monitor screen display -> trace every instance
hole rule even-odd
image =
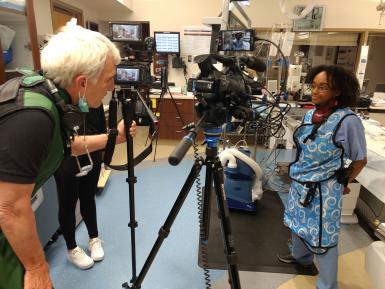
[[[136,83],[140,82],[140,70],[139,68],[125,67],[119,67],[118,65],[116,73],[116,83],[121,84],[127,84]]]
[[[252,51],[254,48],[254,31],[247,29],[245,30],[228,30],[220,31],[219,41],[219,45],[218,50],[221,51]]]
[[[111,23],[111,30],[112,40],[115,41],[141,41],[141,28],[140,24],[119,23]]]
[[[178,32],[154,32],[155,44],[155,49],[157,53],[172,53],[179,54],[180,52],[180,33]]]

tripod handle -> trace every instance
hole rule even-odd
[[[184,157],[189,149],[193,143],[196,135],[194,131],[183,137],[183,138],[180,142],[174,149],[170,155],[169,154],[168,161],[169,163],[174,166],[178,165],[180,162]]]
[[[194,142],[199,130],[206,119],[208,114],[207,110],[198,121],[195,126],[195,127],[191,129],[188,135],[184,136],[180,143],[176,146],[170,155],[168,159],[169,163],[174,166],[178,165],[183,158],[186,154],[188,150]]]
[[[152,111],[148,106],[144,99],[143,98],[141,94],[137,89],[136,91],[137,95],[139,99],[143,105],[147,113],[151,120],[154,125],[158,125],[159,121],[158,119]]]

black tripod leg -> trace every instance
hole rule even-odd
[[[128,166],[127,177],[126,181],[129,186],[129,197],[130,219],[130,223],[127,225],[130,227],[131,239],[132,273],[132,277],[131,282],[134,282],[136,279],[136,238],[135,230],[137,226],[137,222],[135,219],[135,199],[134,186],[137,180],[134,174],[134,168],[133,145],[133,140],[131,136],[129,131],[131,125],[134,118],[134,105],[135,103],[132,97],[132,91],[126,91],[123,93],[127,93],[126,97],[122,101],[122,112],[125,128],[125,133],[127,142],[126,145]]]
[[[170,229],[180,210],[190,190],[204,163],[203,159],[199,157],[195,162],[175,202],[165,222],[159,231],[157,240],[153,246],[150,253],[147,258],[143,267],[137,278],[134,282],[131,287],[125,286],[126,288],[137,289],[141,288],[141,285],[163,242],[165,238],[169,235]]]
[[[217,157],[214,162],[214,166],[207,167],[208,170],[213,169],[214,188],[217,200],[218,209],[218,213],[221,223],[222,234],[225,252],[227,260],[227,264],[229,277],[229,281],[232,289],[239,289],[241,288],[239,275],[237,263],[237,256],[235,250],[233,237],[231,231],[231,226],[229,217],[229,213],[227,205],[224,194],[223,183],[223,169],[221,163]]]
[[[164,96],[166,92],[166,91],[162,89],[161,93],[159,97],[158,104],[155,111],[155,116],[157,113],[159,108],[160,115],[161,113],[162,115],[163,102]],[[160,125],[158,128],[158,131],[155,138],[155,142],[154,155],[153,160],[155,163],[156,158],[157,148],[159,135],[160,129]]]
[[[206,160],[206,165],[205,184],[204,189],[202,193],[202,200],[203,204],[202,211],[201,235],[202,240],[200,241],[207,241],[209,238],[210,215],[211,205],[211,198],[213,187],[213,169],[208,167],[213,167],[213,162],[211,161]]]

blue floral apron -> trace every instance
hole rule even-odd
[[[335,135],[342,121],[345,117],[354,113],[348,109],[338,109],[330,115],[326,121],[319,126],[315,134],[313,129],[312,116],[315,110],[307,112],[300,127],[297,128],[293,135],[297,148],[297,156],[295,161],[290,165],[289,174],[292,182],[284,215],[284,222],[294,233],[298,235],[313,252],[321,254],[326,252],[327,248],[333,247],[337,245],[339,236],[342,201],[343,185],[337,182],[336,173],[344,164],[344,152],[342,147],[335,142]],[[313,132],[314,137],[311,136]]]

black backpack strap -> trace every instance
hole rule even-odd
[[[115,147],[116,142],[116,138],[118,134],[117,127],[117,120],[116,116],[117,112],[117,101],[115,95],[115,90],[112,95],[112,98],[110,102],[109,111],[109,115],[108,124],[109,124],[107,145],[105,150],[104,161],[105,165],[113,169],[121,171],[128,170],[128,164],[120,165],[110,165]],[[156,126],[158,122],[155,116],[150,116],[149,133],[149,145],[138,155],[134,159],[134,166],[135,166],[144,160],[147,156],[151,154],[152,150],[152,143],[155,136],[157,132]],[[142,97],[139,94],[138,97]],[[141,92],[137,92],[138,94]]]
[[[118,134],[117,125],[117,101],[115,95],[115,89],[112,93],[112,97],[109,106],[108,128],[108,138],[105,150],[104,159],[104,163],[109,166],[111,162],[115,147],[116,142],[116,138]]]

